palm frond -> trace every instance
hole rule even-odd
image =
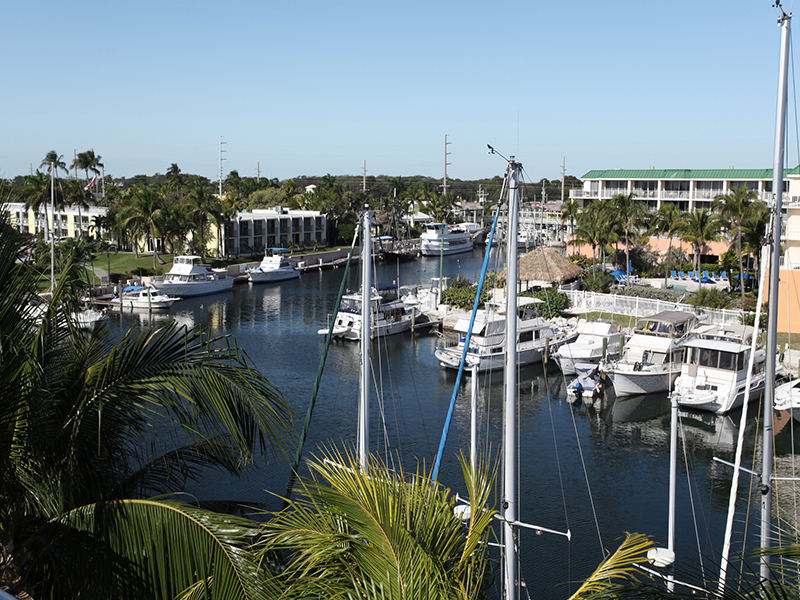
[[[647,552],[654,547],[653,541],[641,534],[626,534],[625,540],[615,552],[603,561],[570,598],[572,600],[608,596],[624,582],[638,581],[638,576],[643,574],[637,565],[647,562]]]
[[[268,572],[260,567],[249,549],[251,537],[257,532],[255,523],[245,519],[214,513],[169,500],[127,500],[117,502],[88,505],[69,512],[59,519],[48,524],[39,532],[49,539],[55,539],[46,529],[59,530],[56,542],[39,549],[34,541],[30,549],[36,550],[31,584],[37,589],[38,597],[79,597],[92,590],[103,591],[104,597],[147,597],[168,600],[178,597],[235,600],[259,600],[276,597],[278,590]],[[56,579],[49,577],[55,572],[63,573]]]

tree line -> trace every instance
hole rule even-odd
[[[206,258],[207,242],[215,229],[219,240],[226,224],[232,221],[238,211],[280,207],[319,211],[328,216],[328,244],[350,243],[360,213],[366,205],[377,212],[376,223],[382,233],[399,237],[410,233],[402,218],[418,208],[438,221],[454,222],[457,207],[464,202],[476,202],[481,190],[489,200],[485,207],[490,207],[501,193],[502,177],[473,181],[450,180],[445,194],[439,181],[429,177],[345,176],[300,177],[284,180],[240,176],[236,170],[230,171],[223,182],[221,198],[218,185],[204,176],[185,174],[175,162],[164,173],[151,176],[139,175],[129,179],[115,179],[109,174],[97,179],[104,170],[101,156],[92,150],[79,153],[68,167],[62,156],[54,150],[47,153],[36,172],[10,180],[10,201],[22,201],[27,208],[38,214],[44,223],[45,235],[49,236],[46,214],[53,195],[56,208],[77,207],[79,215],[91,206],[103,206],[109,209],[105,216],[94,218],[87,233],[120,249],[136,252],[152,250],[155,269],[158,249],[173,255],[188,250]],[[543,180],[529,187],[531,199],[546,194],[555,199],[562,182]],[[568,177],[571,188],[580,184],[577,179]],[[210,251],[220,257],[221,244]]]

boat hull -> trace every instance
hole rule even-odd
[[[503,370],[505,362],[505,350],[497,352],[477,354],[471,352],[466,355],[466,368],[470,369],[477,364],[479,372],[494,370]],[[463,352],[463,344],[443,348],[437,348],[434,353],[441,366],[446,368],[455,369],[459,368]],[[543,339],[541,344],[518,347],[517,354],[517,365],[521,366],[543,362],[545,351],[545,344]],[[575,340],[577,334],[556,339],[548,339],[548,349],[551,354],[562,345]]]
[[[207,295],[231,290],[234,282],[233,278],[227,277],[223,279],[193,283],[194,282],[152,282],[151,285],[160,292],[172,296],[183,297],[181,298]]]
[[[428,243],[422,242],[420,251],[423,256],[434,256],[458,254],[473,251],[473,244],[471,240],[467,243],[456,246],[451,246],[447,242],[442,250],[441,243],[435,242]]]
[[[120,303],[122,307],[127,309],[166,310],[170,308],[179,298],[172,298],[172,297],[167,300],[153,301],[149,303],[145,300],[127,300],[123,298]]]
[[[673,370],[653,371],[644,370],[640,371],[615,369],[606,369],[605,371],[612,383],[615,395],[619,397],[631,395],[656,393],[669,391],[680,373],[680,367]]]
[[[678,404],[683,407],[712,412],[719,414],[725,414],[742,406],[745,399],[745,382],[740,382],[735,390],[723,396],[715,392],[711,391],[704,393],[684,393],[674,392],[677,397]],[[753,378],[748,396],[748,401],[761,395],[765,388],[765,380],[763,376]]]
[[[251,270],[247,272],[249,280],[253,283],[270,283],[300,278],[300,271],[292,270],[291,271],[285,270],[263,271]]]

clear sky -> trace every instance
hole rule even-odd
[[[473,179],[503,174],[504,162],[487,154],[486,144],[521,160],[531,181],[560,178],[563,156],[567,174],[579,177],[594,168],[771,168],[779,49],[778,13],[770,0],[574,1],[477,2],[473,0],[339,1],[209,1],[65,2],[6,2],[0,46],[3,81],[0,96],[0,178],[30,173],[53,148],[70,164],[76,151],[96,150],[110,175],[162,174],[175,162],[183,172],[218,178],[220,135],[225,143],[224,173],[237,169],[240,175],[284,178],[301,175],[360,174],[365,160],[368,175],[443,176],[445,138],[448,134],[448,178]],[[797,165],[796,135],[790,134],[788,162]],[[790,86],[790,131],[795,131],[793,98]]]

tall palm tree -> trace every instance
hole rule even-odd
[[[89,206],[90,193],[86,190],[84,185],[80,182],[76,180],[69,180],[64,183],[64,201],[66,205],[77,206],[78,210],[78,238],[83,236],[83,231],[82,210],[88,210]]]
[[[153,252],[153,269],[157,269],[157,248],[156,241],[162,207],[161,197],[150,187],[136,187],[132,197],[132,202],[122,213],[121,217],[125,228],[132,228],[147,232],[151,241]]]
[[[194,226],[194,234],[197,239],[200,254],[203,261],[205,261],[207,246],[207,237],[211,223],[218,224],[222,222],[222,214],[219,200],[213,196],[205,185],[200,184],[193,187],[188,196],[188,203],[190,219]],[[218,242],[220,237],[218,229]]]
[[[626,265],[625,269],[629,280],[630,278],[630,261],[629,244],[631,232],[644,226],[647,217],[649,213],[646,202],[634,198],[634,194],[618,194],[611,198],[607,206],[610,215],[619,226],[624,234]]]
[[[71,163],[70,168],[76,170],[76,180],[77,178],[77,169],[85,170],[86,180],[88,183],[88,171],[90,167],[90,158],[87,152],[78,153]]]
[[[271,598],[275,591],[270,578],[249,553],[248,544],[257,527],[249,521],[179,502],[176,495],[205,465],[238,474],[263,450],[280,451],[290,431],[290,415],[286,401],[228,339],[212,339],[200,328],[188,332],[173,324],[139,333],[132,330],[120,341],[103,327],[77,335],[64,302],[71,298],[75,269],[68,265],[49,303],[38,309],[34,271],[13,259],[25,249],[26,237],[14,231],[5,213],[0,213],[0,402],[0,494],[3,499],[0,521],[0,581],[14,593],[26,592],[35,598],[120,597],[158,598],[197,597],[201,590],[213,589],[215,598]]]
[[[183,177],[180,169],[177,163],[172,163],[166,174],[168,184],[174,189],[176,197],[180,199],[181,195],[181,191],[183,184]]]
[[[668,277],[670,272],[670,264],[672,245],[672,241],[678,229],[682,216],[681,212],[676,203],[664,203],[656,213],[652,224],[651,231],[660,235],[666,235],[669,241],[666,257],[666,264],[664,284],[666,290]]]
[[[709,242],[721,239],[720,231],[723,223],[718,215],[706,209],[703,209],[685,213],[683,218],[678,227],[677,232],[681,239],[691,244],[694,250],[693,267],[697,274],[700,270],[702,248]]]
[[[747,214],[742,222],[740,230],[741,230],[742,250],[747,253],[748,259],[752,254],[755,258],[756,279],[759,279],[760,273],[761,255],[766,242],[766,233],[769,223],[771,214],[769,208],[766,203],[759,201],[755,201],[750,207]]]
[[[736,232],[737,240],[736,248],[739,259],[739,270],[742,307],[745,301],[745,288],[744,283],[746,279],[743,269],[742,254],[742,233],[741,228],[743,220],[746,218],[749,208],[758,197],[758,193],[754,190],[750,190],[743,184],[738,187],[734,187],[726,194],[716,196],[711,208],[729,223],[729,229],[731,233]]]
[[[578,219],[581,212],[581,208],[580,203],[573,198],[569,198],[562,204],[561,213],[561,222],[563,223],[570,222],[570,231],[574,236],[575,228],[575,224]],[[575,245],[573,245],[573,255],[575,252]]]
[[[53,173],[53,177],[58,178],[59,171],[63,171],[68,175],[68,170],[63,155],[59,155],[55,150],[50,150],[40,164],[39,169],[46,169],[48,173],[55,167],[55,173]]]
[[[44,173],[37,170],[34,174],[23,177],[22,187],[19,192],[19,196],[24,202],[26,210],[31,210],[35,213],[43,213],[45,239],[49,240],[50,236],[50,228],[47,213],[47,207],[50,203],[50,178]]]

